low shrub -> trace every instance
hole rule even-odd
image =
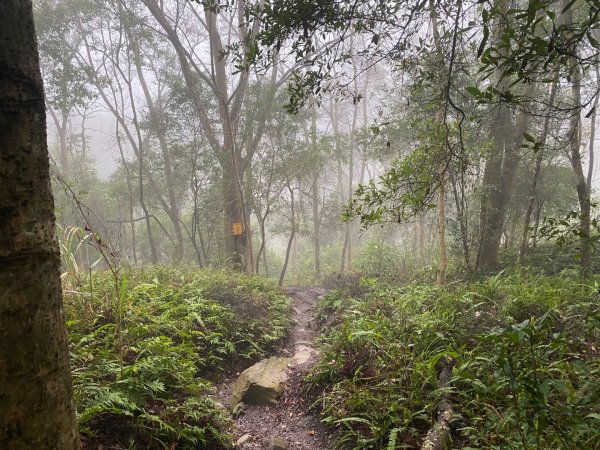
[[[282,344],[286,336],[290,306],[289,298],[272,283],[261,279],[222,272],[184,270],[171,268],[155,268],[142,270],[131,270],[121,274],[117,283],[110,272],[95,273],[86,284],[65,291],[65,309],[70,340],[74,382],[74,395],[84,448],[148,448],[215,449],[230,448],[229,422],[221,407],[212,396],[214,389],[212,382],[218,374],[234,367],[244,367]]]
[[[450,389],[456,413],[453,425],[451,448],[507,449],[512,448],[600,448],[600,358],[600,307],[597,300],[597,287],[592,280],[582,284],[581,278],[566,273],[558,276],[528,275],[524,278],[500,274],[476,283],[452,285],[442,289],[426,285],[391,287],[368,278],[360,282],[369,289],[360,296],[347,297],[344,289],[330,291],[319,304],[319,316],[328,326],[322,338],[323,359],[309,376],[309,383],[323,420],[338,428],[338,446],[357,449],[418,448],[434,420],[437,405],[446,390],[437,389],[436,366],[441,357],[450,355],[456,362]]]

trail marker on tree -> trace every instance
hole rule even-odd
[[[232,233],[234,236],[238,236],[243,234],[243,227],[242,223],[233,223],[232,226]]]

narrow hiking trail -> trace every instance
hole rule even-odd
[[[331,448],[332,437],[329,432],[319,421],[317,416],[308,410],[309,404],[303,393],[302,379],[320,358],[314,343],[317,333],[315,322],[315,306],[318,297],[324,294],[325,290],[319,287],[287,288],[286,293],[293,299],[292,325],[291,336],[286,346],[277,356],[294,359],[287,367],[288,378],[282,395],[276,405],[260,406],[246,405],[243,413],[235,419],[235,436],[237,440],[236,449],[254,449],[325,450]],[[229,378],[220,386],[219,395],[221,402],[229,408],[231,396],[236,377]],[[272,446],[273,440],[281,442],[281,446]]]

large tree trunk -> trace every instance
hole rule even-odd
[[[481,232],[477,262],[477,266],[486,269],[495,269],[499,266],[498,257],[506,209],[510,197],[507,189],[511,188],[508,182],[513,177],[516,166],[516,155],[511,140],[506,137],[511,135],[512,125],[509,108],[502,104],[497,107],[495,118],[492,122],[492,136],[493,142],[491,150],[485,165],[483,183],[484,195],[482,199],[480,226]],[[505,164],[509,165],[511,170],[505,169]]]
[[[241,189],[237,171],[232,164],[223,166],[223,188],[224,210],[225,244],[227,253],[231,259],[231,264],[235,269],[243,271],[252,266],[250,259],[249,245],[247,235],[248,231],[245,226],[244,207],[243,201],[241,197]],[[234,226],[241,227],[241,234],[234,234]]]
[[[476,269],[481,268],[489,270],[497,269],[499,265],[498,257],[506,213],[506,209],[512,195],[512,186],[519,159],[519,147],[522,142],[522,135],[526,130],[529,116],[523,112],[514,131],[510,109],[503,103],[499,103],[493,112],[494,116],[491,122],[490,135],[492,139],[492,147],[485,165],[483,180],[483,193],[481,201],[480,220],[480,236],[476,264]],[[507,91],[511,82],[503,73],[501,69],[497,69],[495,76],[500,91]],[[495,41],[501,40],[506,25],[501,21],[496,24],[495,35]],[[501,13],[508,8],[508,2],[504,0],[498,0],[496,6]],[[526,85],[524,97],[528,97],[531,91],[531,87]]]
[[[31,0],[3,0],[0,4],[0,187],[0,302],[0,449],[66,450],[80,448],[72,403],[72,388],[68,357],[68,346],[64,322],[59,271],[60,261],[55,235],[53,200],[50,186],[49,163],[46,140],[45,108],[33,22]]]
[[[529,126],[530,117],[525,110],[520,113],[513,128],[509,108],[499,104],[496,118],[492,123],[492,134],[493,141],[491,153],[485,167],[484,179],[485,203],[482,199],[481,238],[477,261],[477,267],[489,270],[498,268],[499,264],[498,260],[500,245],[505,223],[507,208],[512,196],[515,177],[520,157],[520,148],[523,143],[523,137]],[[533,88],[530,84],[523,88],[523,98],[529,98],[532,94]]]

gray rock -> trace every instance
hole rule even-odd
[[[236,441],[236,446],[241,446],[246,442],[251,439],[251,435],[247,433],[243,435]]]
[[[293,358],[297,364],[303,364],[309,361],[313,355],[318,355],[318,351],[313,348],[303,344],[298,344],[295,348],[295,352]]]
[[[259,405],[276,404],[278,399],[283,392],[284,384],[287,379],[287,366],[293,362],[293,360],[286,358],[273,357],[259,362],[241,373],[236,382],[233,388],[231,403],[231,411],[234,412],[237,405],[243,402],[254,405]]]
[[[288,449],[288,445],[287,440],[281,437],[274,437],[272,438],[271,438],[268,445],[267,450],[286,450]]]

